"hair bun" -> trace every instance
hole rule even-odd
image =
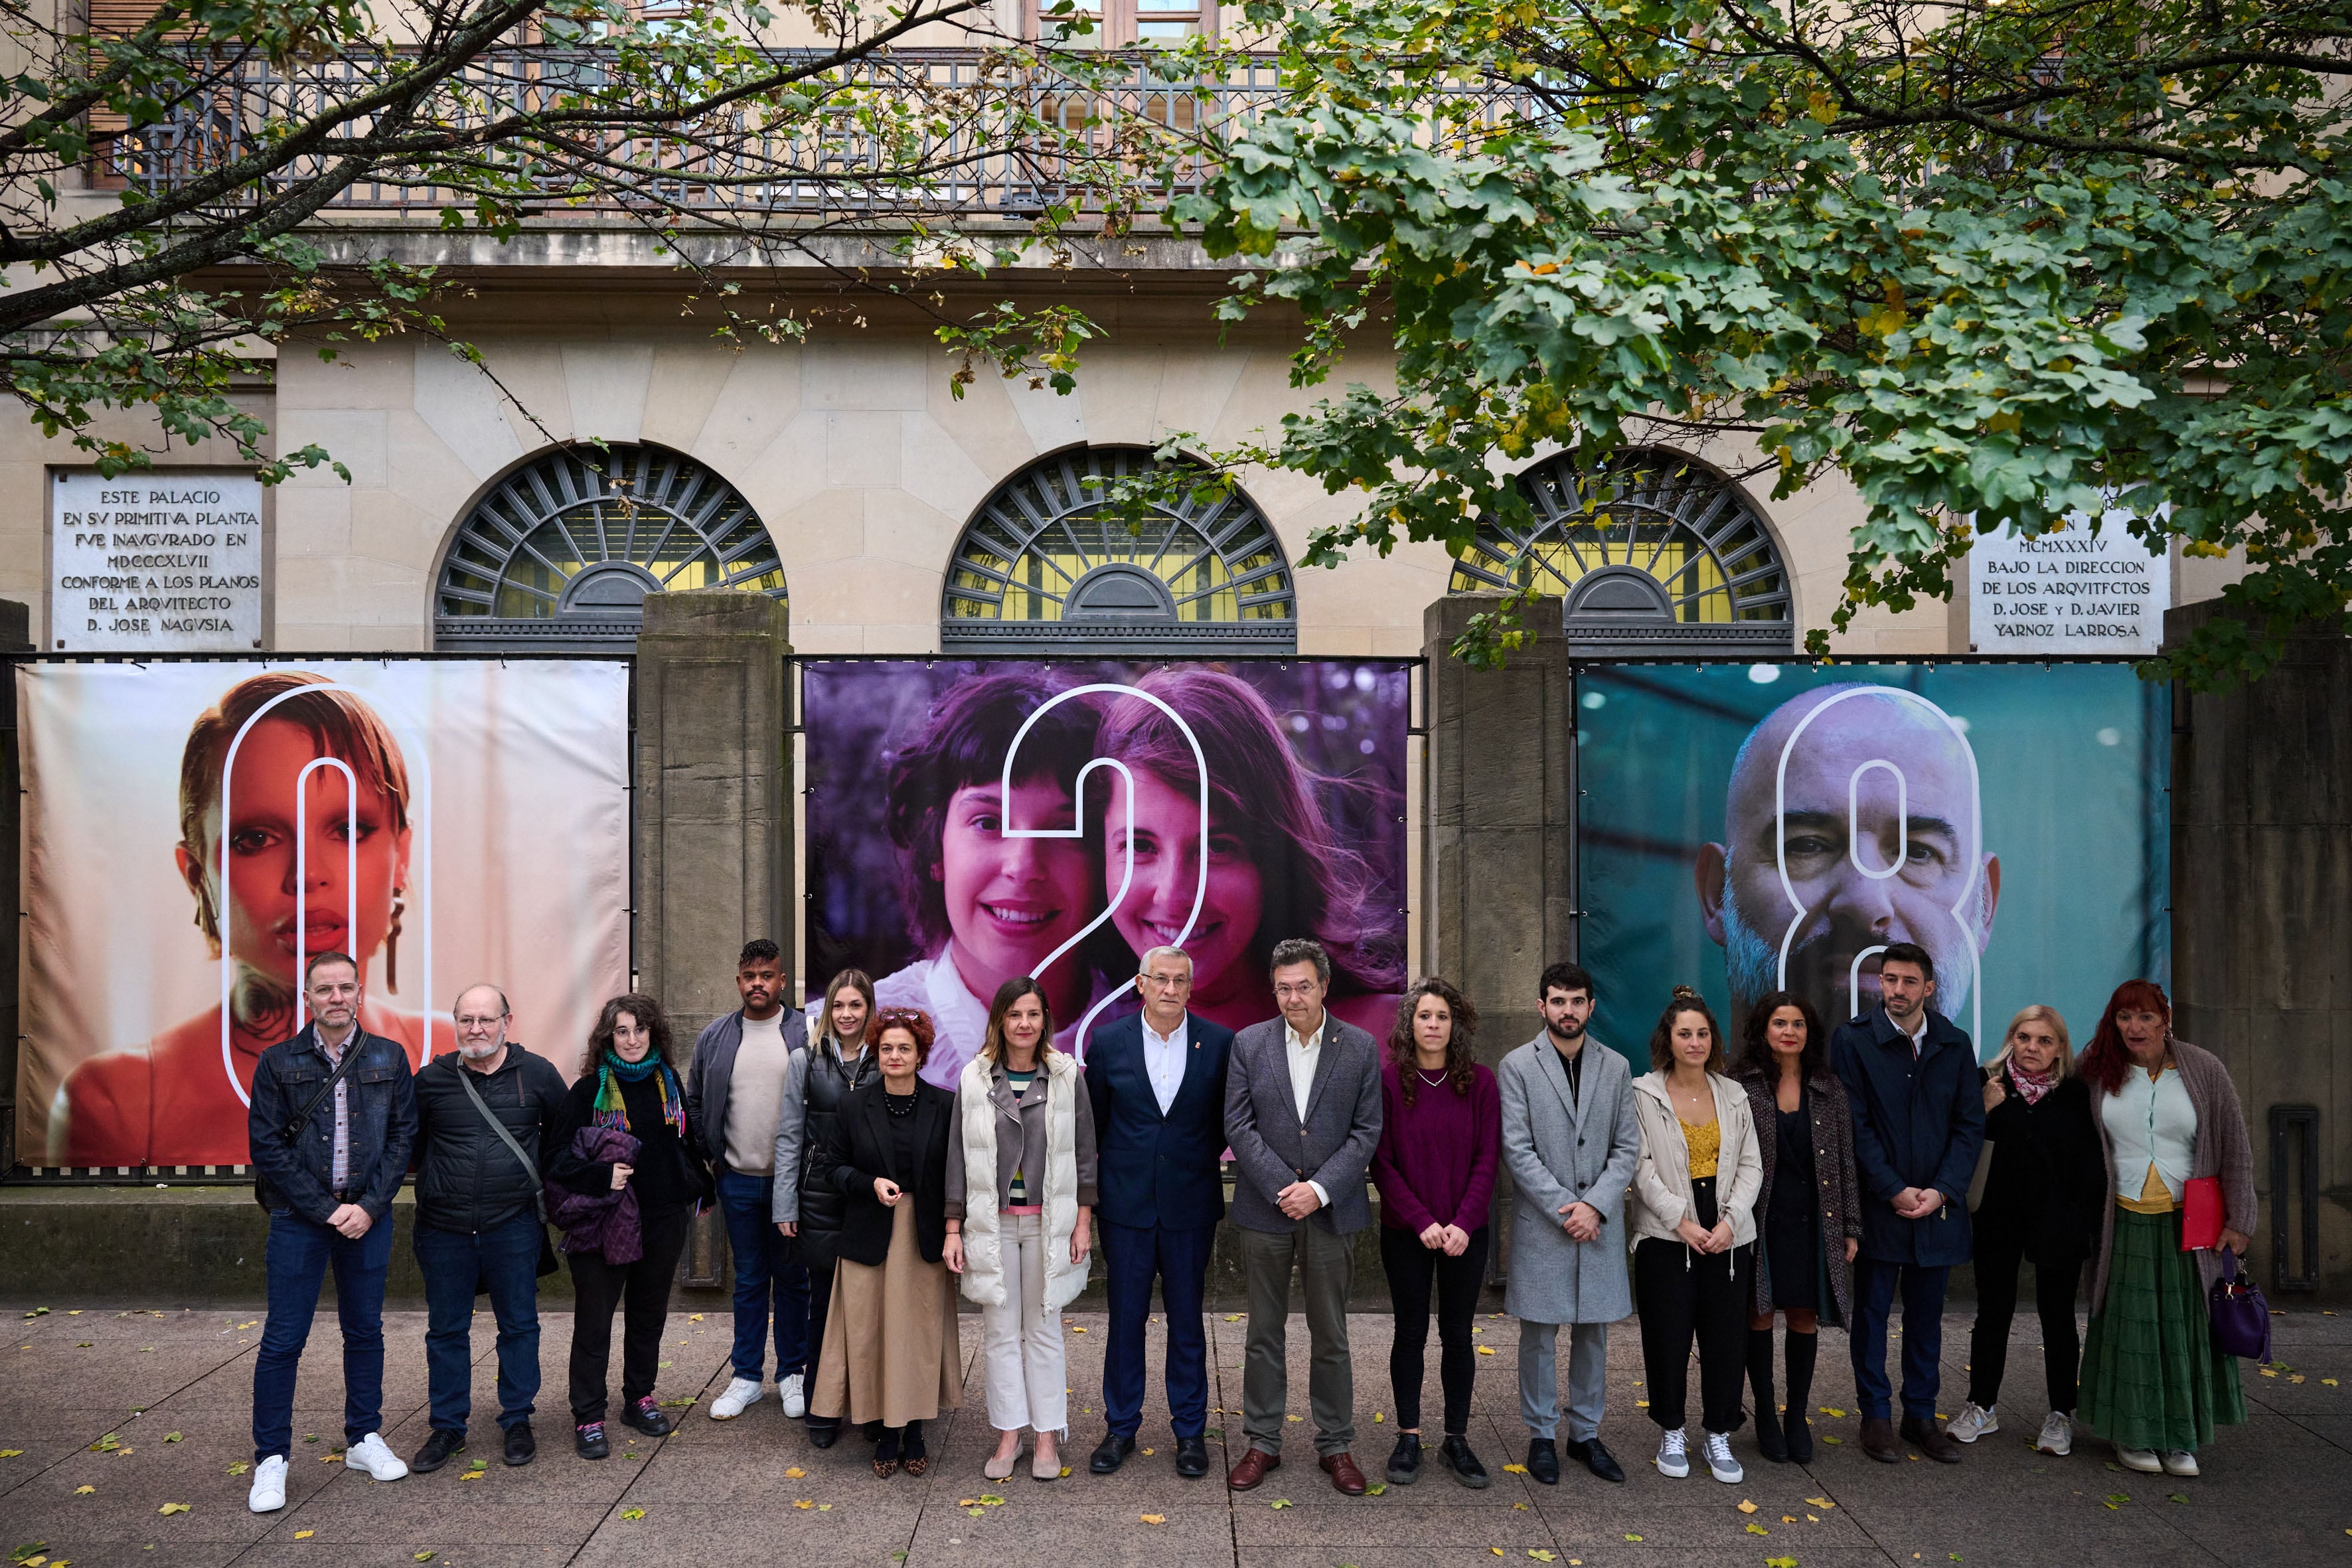
[[[1698,993],[1693,988],[1685,984],[1677,984],[1673,988],[1672,1000],[1678,1002],[1687,1001],[1696,1002],[1701,1000]]]

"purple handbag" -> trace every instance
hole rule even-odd
[[[2267,1364],[2271,1360],[2271,1316],[2265,1298],[2255,1284],[2239,1275],[2236,1253],[2226,1247],[2220,1248],[2222,1271],[2210,1289],[2209,1310],[2213,1346],[2217,1353],[2252,1359]]]

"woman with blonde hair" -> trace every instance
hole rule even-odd
[[[2072,1074],[2070,1038],[2063,1016],[2048,1005],[2032,1004],[2012,1017],[1998,1057],[1985,1068],[1986,1171],[1973,1219],[1978,1312],[1972,1335],[1969,1400],[1945,1427],[1948,1436],[1965,1444],[2000,1429],[1996,1401],[2002,1382],[2021,1261],[2034,1266],[2036,1306],[2042,1332],[2049,1410],[2034,1447],[2061,1457],[2071,1451],[2080,1352],[2074,1306],[2084,1263],[2095,1247],[2105,1189],[2105,1165],[2085,1081]]]
[[[1000,984],[990,1005],[981,1053],[964,1067],[958,1088],[956,1146],[950,1152],[946,1195],[947,1267],[962,1276],[962,1293],[982,1307],[989,1415],[1001,1438],[983,1472],[991,1479],[1008,1479],[1018,1462],[1024,1428],[1034,1433],[1032,1479],[1048,1482],[1061,1476],[1059,1444],[1067,1431],[1067,1373],[1060,1312],[1084,1288],[1088,1271],[1092,1209],[1097,1201],[1097,1151],[1090,1100],[1076,1059],[1052,1047],[1053,1021],[1045,988],[1034,978],[1015,977]]]
[[[1633,1100],[1642,1137],[1628,1217],[1651,1418],[1663,1429],[1656,1468],[1672,1479],[1690,1473],[1685,1426],[1688,1365],[1694,1339],[1698,1351],[1705,1456],[1712,1476],[1732,1485],[1745,1478],[1727,1440],[1744,1421],[1741,1401],[1756,1229],[1754,1205],[1762,1184],[1761,1157],[1747,1090],[1725,1075],[1727,1057],[1712,1012],[1694,990],[1677,985],[1651,1037],[1652,1071],[1633,1081]]]

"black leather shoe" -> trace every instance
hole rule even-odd
[[[579,1424],[575,1428],[575,1450],[582,1458],[589,1460],[602,1460],[609,1457],[610,1449],[604,1422]]]
[[[1460,1485],[1475,1489],[1484,1489],[1491,1484],[1491,1478],[1462,1436],[1450,1434],[1443,1441],[1438,1450],[1440,1463],[1451,1470]]]
[[[1559,1473],[1556,1444],[1552,1439],[1536,1437],[1530,1439],[1526,1460],[1526,1467],[1531,1479],[1540,1484],[1552,1487],[1558,1484]]]
[[[536,1456],[535,1436],[527,1421],[505,1430],[503,1440],[503,1463],[509,1467],[520,1467],[531,1463]]]
[[[1814,1442],[1807,1415],[1792,1406],[1784,1417],[1783,1429],[1786,1448],[1790,1461],[1801,1464],[1811,1464],[1815,1455]]]
[[[428,1473],[443,1468],[451,1457],[463,1451],[466,1447],[466,1434],[463,1430],[453,1431],[436,1427],[432,1429],[424,1444],[411,1458],[409,1468],[419,1473]]]
[[[1626,1479],[1624,1471],[1598,1436],[1589,1441],[1569,1440],[1561,1446],[1570,1457],[1582,1462],[1597,1478],[1622,1485]]]
[[[620,1418],[624,1424],[651,1437],[665,1437],[674,1430],[673,1423],[659,1408],[653,1395],[647,1395],[623,1406]]]
[[[1178,1474],[1186,1479],[1200,1479],[1209,1472],[1210,1463],[1204,1436],[1177,1436],[1175,1465]]]
[[[1759,1452],[1769,1462],[1788,1463],[1790,1452],[1779,1415],[1768,1398],[1759,1402],[1754,1414],[1755,1436]]]
[[[1420,1436],[1416,1432],[1399,1435],[1386,1467],[1386,1480],[1394,1485],[1412,1485],[1420,1479],[1423,1458]]]
[[[1088,1463],[1090,1472],[1097,1475],[1108,1475],[1116,1472],[1137,1447],[1132,1435],[1108,1434],[1093,1451]]]
[[[839,1426],[837,1422],[821,1422],[810,1421],[806,1427],[807,1435],[812,1446],[819,1449],[829,1449],[837,1441],[839,1435]]]

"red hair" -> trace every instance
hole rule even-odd
[[[2116,987],[2100,1018],[2091,1043],[2076,1062],[2076,1069],[2099,1093],[2114,1093],[2120,1089],[2131,1062],[2116,1021],[2119,1013],[2126,1010],[2156,1012],[2164,1019],[2168,1036],[2171,1028],[2172,1010],[2164,990],[2154,982],[2135,978]]]

